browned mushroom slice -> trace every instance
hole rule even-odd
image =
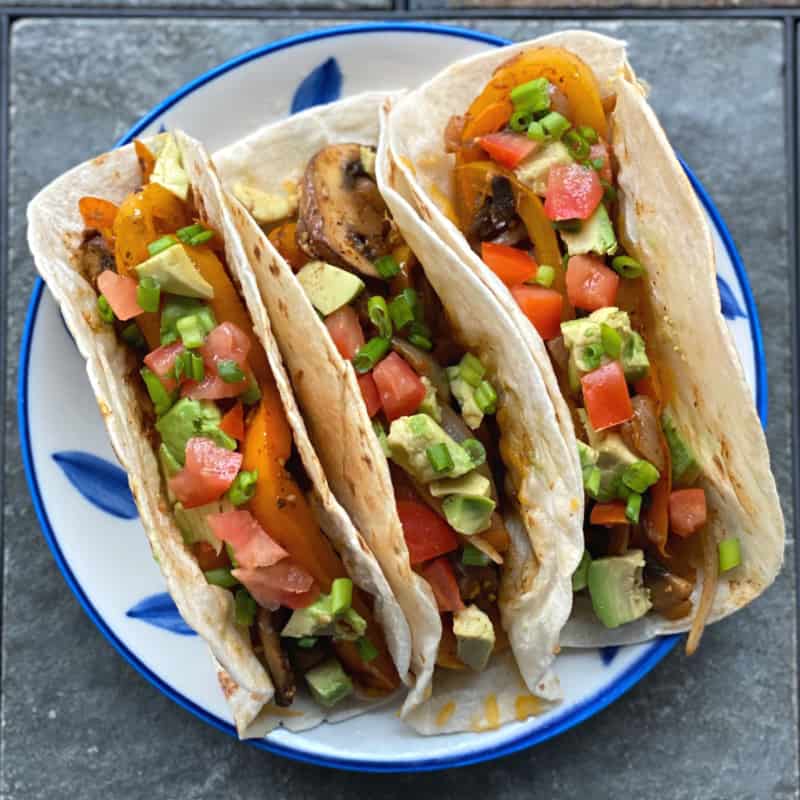
[[[294,675],[287,656],[281,645],[279,633],[273,625],[270,612],[263,608],[259,608],[257,614],[257,628],[259,639],[263,648],[264,659],[270,672],[275,688],[274,702],[279,706],[286,707],[292,704],[296,691],[296,685]]]
[[[365,170],[361,160],[361,147],[357,144],[339,144],[323,148],[308,163],[299,190],[299,214],[297,228],[297,241],[300,247],[311,256],[338,266],[349,267],[369,276],[379,276],[374,267],[374,261],[389,252],[390,224],[386,207],[374,180]]]

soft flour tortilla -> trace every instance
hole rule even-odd
[[[128,477],[151,548],[183,619],[210,645],[240,736],[259,735],[289,719],[292,727],[310,727],[325,716],[314,703],[300,701],[297,708],[282,710],[269,705],[274,693],[271,679],[252,649],[248,633],[234,623],[232,593],[208,583],[176,526],[163,488],[157,459],[148,440],[141,384],[127,348],[98,316],[96,292],[81,274],[79,250],[85,226],[78,210],[78,200],[85,195],[98,196],[118,204],[141,186],[141,172],[132,146],[127,146],[80,165],[51,183],[35,197],[28,208],[29,244],[37,267],[57,302],[87,366],[87,372],[111,438],[112,446]],[[224,236],[226,261],[251,313],[254,329],[267,354],[301,458],[314,488],[311,498],[318,521],[339,552],[354,583],[374,597],[374,608],[400,676],[406,681],[410,656],[410,636],[405,618],[377,564],[357,530],[330,491],[294,398],[253,276],[223,200],[221,186],[200,143],[179,132],[177,138],[192,187],[194,202],[203,220]],[[360,711],[375,702],[360,700]],[[159,140],[149,140],[150,147],[157,148]]]
[[[509,292],[473,251],[451,218],[453,157],[444,151],[443,134],[450,115],[463,114],[499,65],[525,50],[542,45],[562,46],[582,58],[593,69],[604,98],[616,94],[616,105],[611,117],[611,143],[618,166],[620,214],[616,229],[628,252],[647,267],[647,284],[656,322],[647,339],[648,348],[662,368],[675,377],[675,390],[668,409],[704,470],[702,483],[708,498],[710,528],[716,540],[735,535],[742,541],[742,566],[722,576],[709,620],[716,621],[750,602],[772,582],[783,564],[784,524],[763,433],[730,333],[720,312],[713,247],[703,211],[626,58],[624,42],[584,31],[560,33],[482,54],[453,65],[397,103],[390,118],[388,139],[393,161],[407,183],[418,210],[434,231],[458,253],[461,263],[487,284],[523,332],[544,373],[555,379],[540,336],[519,311]],[[582,597],[562,635],[561,644],[579,646],[623,644],[651,639],[655,635],[689,630],[692,618],[672,623],[655,614],[613,630],[605,629],[594,616],[589,603]]]
[[[451,675],[443,669],[431,683],[442,624],[429,586],[412,571],[396,508],[388,464],[373,431],[351,364],[342,359],[293,272],[242,206],[230,196],[231,208],[255,272],[297,396],[331,484],[374,551],[408,618],[414,642],[412,668],[417,680],[404,705],[403,715],[420,733],[474,729],[515,719],[515,709],[541,707],[525,699],[533,694],[552,702],[560,696],[557,681],[547,672],[557,649],[559,631],[569,615],[572,597],[570,577],[582,555],[582,493],[576,456],[560,435],[549,391],[526,353],[525,342],[500,305],[470,272],[460,267],[453,253],[421,225],[409,203],[388,183],[386,149],[378,149],[377,181],[407,242],[420,257],[429,280],[442,301],[463,344],[478,355],[491,372],[499,397],[497,418],[503,434],[501,447],[521,517],[504,572],[500,606],[516,659],[502,658],[487,673]],[[311,110],[261,130],[213,156],[225,187],[243,183],[269,193],[285,193],[287,185],[298,183],[311,156],[326,145],[343,142],[378,145],[380,108],[387,96],[373,92]],[[507,508],[506,522],[513,529],[514,508]],[[476,718],[482,708],[487,714],[484,721]]]

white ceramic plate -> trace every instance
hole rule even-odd
[[[234,736],[231,720],[203,643],[180,619],[151,557],[122,471],[116,466],[90,387],[79,379],[84,367],[52,300],[39,281],[32,295],[20,358],[19,417],[25,465],[33,499],[44,534],[67,581],[90,617],[119,652],[163,693],[214,726]],[[502,40],[471,31],[425,25],[367,24],[310,33],[268,45],[218,67],[179,90],[136,124],[121,143],[164,127],[185,129],[214,151],[264,123],[305,107],[366,90],[414,86],[456,59],[502,44]],[[556,666],[565,694],[564,704],[547,714],[491,732],[422,738],[402,726],[393,707],[337,725],[324,725],[301,735],[279,730],[254,744],[258,747],[306,761],[338,767],[374,771],[414,771],[449,767],[489,759],[543,741],[599,711],[643,677],[675,644],[672,637],[633,647],[563,652]],[[705,191],[688,172],[709,216],[715,242],[722,303],[764,422],[766,379],[758,319],[745,273],[728,232]]]

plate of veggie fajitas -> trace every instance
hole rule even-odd
[[[21,355],[19,412],[26,472],[44,534],[71,589],[111,644],[156,687],[209,724],[271,752],[332,767],[370,771],[419,771],[483,761],[541,742],[595,714],[647,674],[687,630],[693,652],[705,626],[757,598],[781,567],[783,527],[762,432],[767,389],[758,318],[742,262],[709,196],[671,148],[626,57],[624,42],[574,30],[515,45],[471,31],[424,25],[358,25],[307,34],[257,49],[202,75],[154,108],[109,152],[74,168],[43,189],[29,206],[29,243],[41,276],[30,304]],[[700,353],[686,337],[689,319],[708,345]],[[736,412],[741,426],[724,434],[719,422]]]

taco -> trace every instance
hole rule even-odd
[[[260,735],[280,723],[295,730],[356,713],[391,695],[408,677],[410,637],[405,618],[374,557],[329,488],[297,408],[254,281],[208,157],[197,142],[177,131],[121,148],[74,168],[42,191],[29,206],[29,241],[36,265],[56,299],[82,356],[114,449],[127,475],[152,550],[183,619],[209,644],[241,737]]]
[[[401,712],[405,720],[423,734],[485,729],[535,713],[561,696],[551,667],[572,601],[571,576],[581,557],[582,488],[577,454],[558,431],[570,418],[555,381],[547,383],[529,356],[523,338],[492,295],[416,217],[411,207],[393,190],[384,191],[389,163],[379,144],[379,112],[386,95],[372,93],[313,109],[259,131],[213,156],[230,198],[231,210],[252,265],[304,417],[332,487],[373,550],[409,622],[413,642],[412,669],[416,679]]]
[[[586,497],[585,554],[574,578],[575,608],[561,644],[591,646],[642,641],[659,634],[690,630],[686,650],[696,649],[705,623],[718,620],[752,601],[773,581],[783,561],[784,525],[765,440],[733,342],[720,311],[712,242],[700,204],[626,59],[624,43],[595,33],[565,32],[483,54],[455,64],[395,104],[389,123],[390,156],[419,214],[458,255],[460,263],[485,283],[521,332],[543,373],[556,375],[573,417]]]

